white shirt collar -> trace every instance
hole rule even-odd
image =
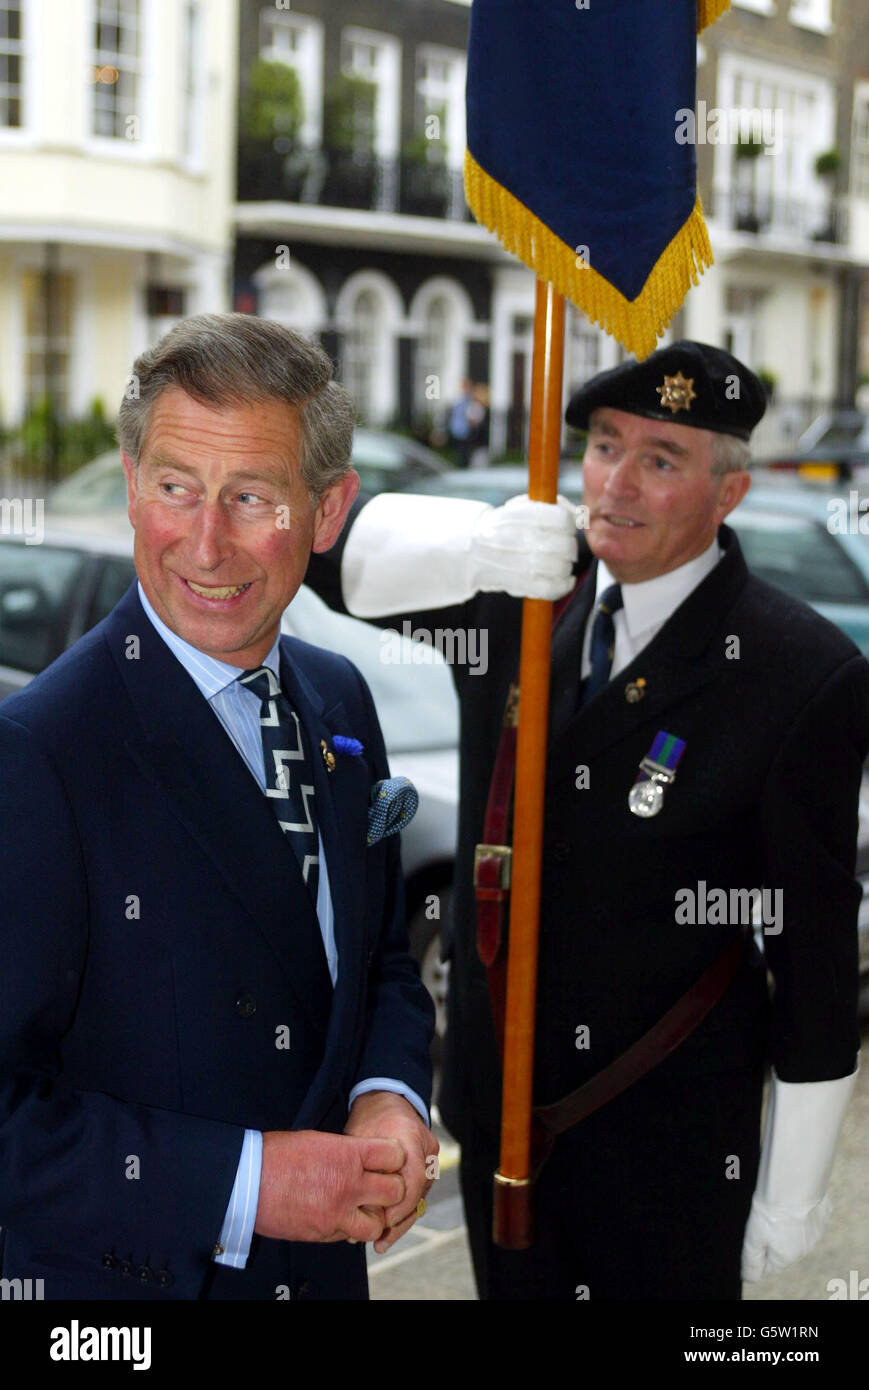
[[[210,656],[184,640],[161,620],[150,603],[139,580],[138,593],[143,609],[157,632],[195,682],[206,699],[210,699],[237,680],[243,669]],[[261,665],[269,667],[280,681],[279,631],[272,646]]]
[[[634,639],[651,627],[664,623],[689,595],[715,567],[723,553],[716,536],[708,548],[700,555],[673,570],[649,580],[637,583],[621,583],[624,608],[624,620],[630,637]],[[616,582],[605,563],[599,559],[596,584],[596,600],[605,589]]]

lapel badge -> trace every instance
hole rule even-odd
[[[646,680],[640,676],[636,681],[629,682],[625,689],[625,699],[630,704],[636,703],[642,699],[646,692]]]
[[[331,773],[335,770],[336,762],[335,756],[325,739],[320,739],[320,747],[323,759],[327,772]]]
[[[663,385],[655,388],[660,397],[660,406],[669,408],[674,416],[679,410],[689,411],[691,403],[696,397],[697,393],[693,391],[694,378],[685,378],[680,371],[673,375],[665,375]]]
[[[663,807],[665,790],[674,781],[679,763],[686,747],[685,741],[665,731],[658,731],[646,756],[642,759],[635,782],[628,794],[628,803],[630,811],[639,818],[650,818],[658,814]]]

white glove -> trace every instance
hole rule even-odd
[[[342,590],[348,610],[358,617],[371,617],[443,607],[465,601],[479,591],[503,591],[514,596],[554,600],[569,592],[574,583],[571,571],[577,555],[576,507],[560,496],[556,505],[531,501],[527,496],[514,498],[501,507],[460,499],[387,493],[378,495],[361,510],[350,531],[342,557]]]
[[[823,1234],[832,1209],[827,1188],[838,1136],[857,1075],[857,1070],[850,1076],[826,1082],[784,1083],[772,1075],[758,1178],[744,1239],[742,1258],[742,1279],[751,1283],[778,1272],[810,1252]]]

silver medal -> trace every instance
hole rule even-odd
[[[664,786],[659,782],[648,779],[631,786],[628,797],[629,807],[632,813],[641,818],[647,818],[657,815],[663,806],[664,794]]]

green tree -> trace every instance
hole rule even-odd
[[[359,154],[372,154],[374,150],[375,120],[377,93],[377,84],[357,74],[341,74],[328,91],[324,104],[324,142],[327,147],[337,151]]]
[[[257,59],[248,70],[239,108],[239,135],[243,141],[270,142],[278,135],[292,140],[297,139],[304,115],[303,101],[299,79],[295,71],[284,63]]]

